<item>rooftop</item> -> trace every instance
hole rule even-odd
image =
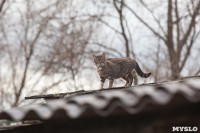
[[[60,93],[56,94],[42,95],[26,97],[26,99],[44,98],[49,101],[45,104],[31,105],[23,107],[16,107],[6,111],[0,113],[0,119],[4,119],[17,121],[32,120],[48,121],[57,120],[64,120],[70,122],[74,120],[81,120],[87,118],[102,118],[124,116],[129,116],[137,118],[139,115],[144,120],[152,115],[157,113],[161,115],[164,111],[165,116],[175,113],[180,112],[181,110],[189,112],[192,111],[199,110],[200,100],[200,77],[195,77],[184,78],[176,81],[170,81],[158,83],[146,84],[124,88],[124,87],[99,90],[87,91],[82,91],[67,93]],[[144,119],[143,116],[148,116]],[[48,100],[53,98],[55,100]]]

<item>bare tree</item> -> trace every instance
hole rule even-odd
[[[32,14],[36,15],[40,15],[41,11],[34,12],[33,9],[31,5],[32,4],[30,1],[26,1],[26,13],[24,14],[21,12],[22,25],[21,25],[24,30],[23,34],[23,36],[21,32],[17,31],[15,32],[17,37],[19,38],[18,42],[20,43],[18,44],[9,44],[10,40],[10,34],[6,32],[5,28],[3,29],[4,37],[6,40],[6,49],[8,53],[8,59],[6,59],[10,62],[11,78],[10,82],[11,86],[9,86],[13,89],[15,96],[11,101],[13,101],[12,106],[16,106],[21,102],[19,102],[25,88],[28,81],[27,81],[30,74],[31,66],[32,61],[35,54],[36,46],[39,42],[41,38],[41,35],[47,26],[50,19],[49,18],[45,18],[39,23],[38,24],[36,19],[40,19],[38,18],[34,19]],[[34,26],[38,26],[35,29]]]
[[[69,87],[76,89],[74,90],[82,89],[77,84],[77,80],[78,76],[81,72],[82,69],[84,65],[85,60],[87,59],[86,54],[86,48],[94,29],[94,23],[92,19],[91,21],[89,17],[83,20],[76,20],[79,18],[73,18],[73,20],[66,24],[62,24],[60,33],[61,33],[59,37],[56,37],[56,41],[57,43],[52,44],[47,52],[44,56],[46,58],[42,58],[41,62],[43,62],[45,67],[47,67],[51,64],[51,68],[47,71],[49,74],[53,74],[57,73],[60,74],[64,74],[63,76],[71,75],[69,79],[72,79],[74,85]]]
[[[123,36],[125,43],[124,43],[126,50],[125,54],[126,52],[126,57],[129,57],[130,55],[129,43],[127,35],[125,31],[124,20],[123,10],[124,6],[124,0],[119,1],[120,5],[117,5],[117,0],[113,0],[113,4],[119,15],[119,18],[121,30],[121,35]]]
[[[148,21],[143,18],[132,8],[126,3],[125,6],[133,15],[151,31],[154,35],[162,40],[164,44],[167,48],[169,56],[169,61],[171,65],[170,69],[171,71],[171,79],[177,79],[180,75],[180,74],[184,67],[190,55],[192,46],[199,35],[199,30],[198,32],[196,27],[197,23],[197,16],[199,15],[200,5],[200,1],[187,1],[185,5],[184,6],[186,9],[184,13],[180,13],[179,9],[179,5],[180,3],[176,0],[168,0],[167,16],[167,20],[165,26],[167,27],[162,26],[161,21],[163,20],[156,18],[156,17],[153,11],[145,2],[141,0],[141,2],[143,6],[152,16],[154,20],[154,21],[162,32],[157,31],[153,26],[148,23]],[[182,54],[185,49],[187,53],[183,54]],[[182,26],[185,25],[187,26]]]
[[[131,42],[129,41],[127,33],[125,32],[128,31],[129,31],[129,27],[127,26],[125,27],[124,21],[126,21],[124,14],[123,16],[124,1],[125,0],[118,1],[117,3],[117,0],[113,0],[113,4],[118,14],[119,14],[119,18],[121,30],[121,34],[124,39],[124,43],[126,51],[125,50],[126,56],[126,57],[130,57],[130,46]],[[136,75],[136,73],[134,73],[134,84],[137,85],[138,83],[138,79]],[[135,60],[135,54],[133,50],[131,51],[133,52],[131,52]],[[130,38],[131,38],[131,34],[129,37]],[[126,29],[127,27],[127,30]]]
[[[130,56],[136,58],[134,51],[132,50],[134,45],[132,38],[133,34],[133,24],[131,25],[130,21],[134,18],[146,27],[146,29],[141,29],[145,31],[148,30],[154,35],[153,39],[155,40],[159,40],[159,44],[155,41],[155,45],[152,45],[152,49],[156,49],[155,53],[154,51],[155,56],[149,56],[154,64],[151,71],[154,71],[153,76],[156,81],[164,79],[170,79],[174,80],[180,77],[183,71],[187,70],[187,61],[190,59],[192,51],[194,51],[194,46],[197,42],[199,36],[200,30],[197,25],[199,24],[199,18],[200,2],[199,0],[195,1],[185,0],[184,2],[180,2],[176,0],[167,0],[163,2],[150,2],[142,0],[138,3],[124,0],[108,0],[102,2],[105,6],[110,4],[109,8],[113,7],[113,10],[111,9],[106,12],[106,9],[103,18],[98,19],[101,24],[105,26],[109,29],[116,33],[115,38],[114,40],[122,41],[121,45],[124,45],[125,51],[120,50],[112,46],[115,46],[107,42],[102,42],[102,40],[94,42],[91,44],[98,46],[106,51],[111,55],[120,57],[125,55],[126,56]],[[199,68],[195,68],[197,69],[193,69],[193,75],[196,75],[200,73]],[[140,13],[144,12],[149,15],[147,19]],[[130,13],[134,17],[130,18]],[[117,20],[120,24],[115,24]],[[137,21],[134,25],[139,25]],[[113,11],[117,11],[115,15]],[[141,39],[144,37],[142,33]],[[147,57],[141,57],[140,59],[145,58]],[[146,68],[145,64],[142,66]],[[137,7],[138,4],[141,7]],[[120,45],[119,43],[114,45]],[[112,42],[116,43],[116,41]],[[116,36],[119,35],[119,37]],[[156,46],[156,48],[153,47]],[[159,56],[162,55],[162,57]]]
[[[11,3],[10,8],[6,9],[11,11],[16,8],[16,12],[12,15],[17,18],[14,20],[10,20],[9,14],[5,13],[0,22],[0,50],[5,52],[1,55],[0,66],[0,81],[1,85],[0,88],[1,96],[0,98],[1,104],[0,111],[3,108],[8,108],[11,106],[18,106],[23,104],[25,95],[43,94],[51,90],[56,87],[57,93],[59,90],[66,91],[70,91],[81,88],[77,83],[77,79],[85,63],[86,55],[85,50],[95,28],[95,18],[81,14],[80,6],[73,3],[74,1],[69,1],[61,0],[59,1],[51,1],[40,7],[37,7],[39,1],[24,1],[24,3],[20,5],[21,8],[11,7],[13,6],[17,6]],[[61,90],[59,87],[60,85],[64,86]]]

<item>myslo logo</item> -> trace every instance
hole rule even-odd
[[[192,127],[188,126],[174,126],[173,128],[172,126],[172,131],[176,132],[183,131],[184,132],[185,131],[186,132],[191,131],[189,132],[194,132],[198,131],[198,128],[196,126]]]

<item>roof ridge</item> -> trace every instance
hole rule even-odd
[[[74,96],[87,94],[96,93],[105,91],[109,91],[122,89],[131,88],[129,87],[114,87],[112,88],[108,88],[96,90],[80,90],[72,92],[60,93],[49,94],[43,95],[38,95],[28,96],[24,98],[27,99],[42,99],[40,98],[49,99],[59,99],[61,98]],[[133,86],[130,87],[134,87],[133,88],[135,87],[146,86],[151,86],[162,85],[166,83],[170,83],[181,82],[191,79],[200,79],[200,76],[188,76],[186,77],[182,77],[176,80],[169,80],[157,82],[153,83],[141,84]]]

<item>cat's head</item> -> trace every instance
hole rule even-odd
[[[105,53],[101,54],[103,55],[93,55],[93,60],[98,70],[101,70],[105,67],[106,63]]]

